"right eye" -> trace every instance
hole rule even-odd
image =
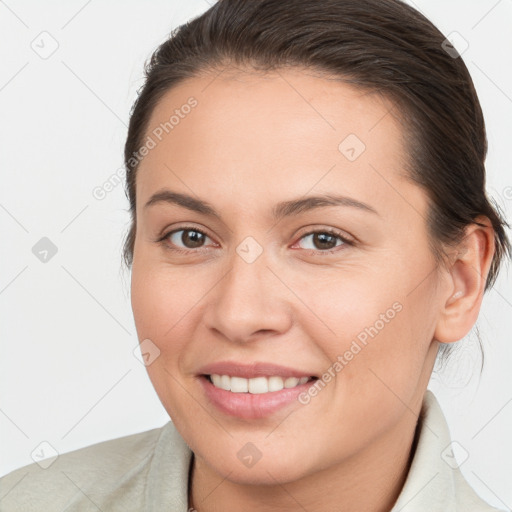
[[[194,252],[195,249],[202,249],[205,240],[210,238],[201,230],[195,227],[182,227],[179,229],[175,229],[163,235],[158,241],[162,243],[167,249],[182,253]],[[183,247],[178,246],[181,243]]]

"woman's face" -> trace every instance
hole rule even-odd
[[[137,331],[147,358],[147,370],[160,399],[188,446],[213,470],[240,483],[269,483],[294,480],[343,462],[383,440],[401,442],[401,432],[413,425],[435,360],[437,341],[433,341],[441,305],[447,296],[427,243],[427,195],[402,175],[406,158],[400,128],[387,101],[341,83],[307,75],[295,69],[264,75],[242,73],[190,79],[169,91],[154,109],[145,138],[146,154],[140,165],[136,185],[137,228],[132,273],[132,304]],[[237,377],[217,379],[235,390],[218,389],[204,376],[212,373]],[[181,195],[181,201],[157,200],[146,206],[154,194],[166,191]],[[293,377],[317,377],[295,387]],[[338,202],[307,199],[316,197],[346,198]],[[239,392],[246,386],[254,392]]]

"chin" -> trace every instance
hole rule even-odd
[[[285,460],[275,453],[267,457],[263,456],[254,465],[246,467],[236,456],[227,458],[219,462],[218,460],[213,464],[207,461],[214,471],[231,482],[243,485],[269,485],[284,484],[295,481],[307,476],[308,472],[308,468],[302,465],[300,461],[305,459],[299,455],[295,461],[288,458]]]

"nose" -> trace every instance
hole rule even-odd
[[[246,262],[238,253],[234,252],[229,268],[212,290],[208,306],[203,316],[203,320],[208,328],[215,331],[226,339],[238,343],[244,343],[285,333],[292,325],[291,305],[288,301],[290,297],[290,292],[276,276],[277,272],[269,267],[264,251],[254,262]]]

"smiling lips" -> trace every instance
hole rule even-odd
[[[306,389],[317,377],[304,371],[276,365],[269,363],[257,363],[247,364],[225,361],[211,364],[201,368],[198,375],[208,400],[216,406],[223,413],[245,419],[253,419],[266,417],[283,407],[296,401],[298,395]]]

